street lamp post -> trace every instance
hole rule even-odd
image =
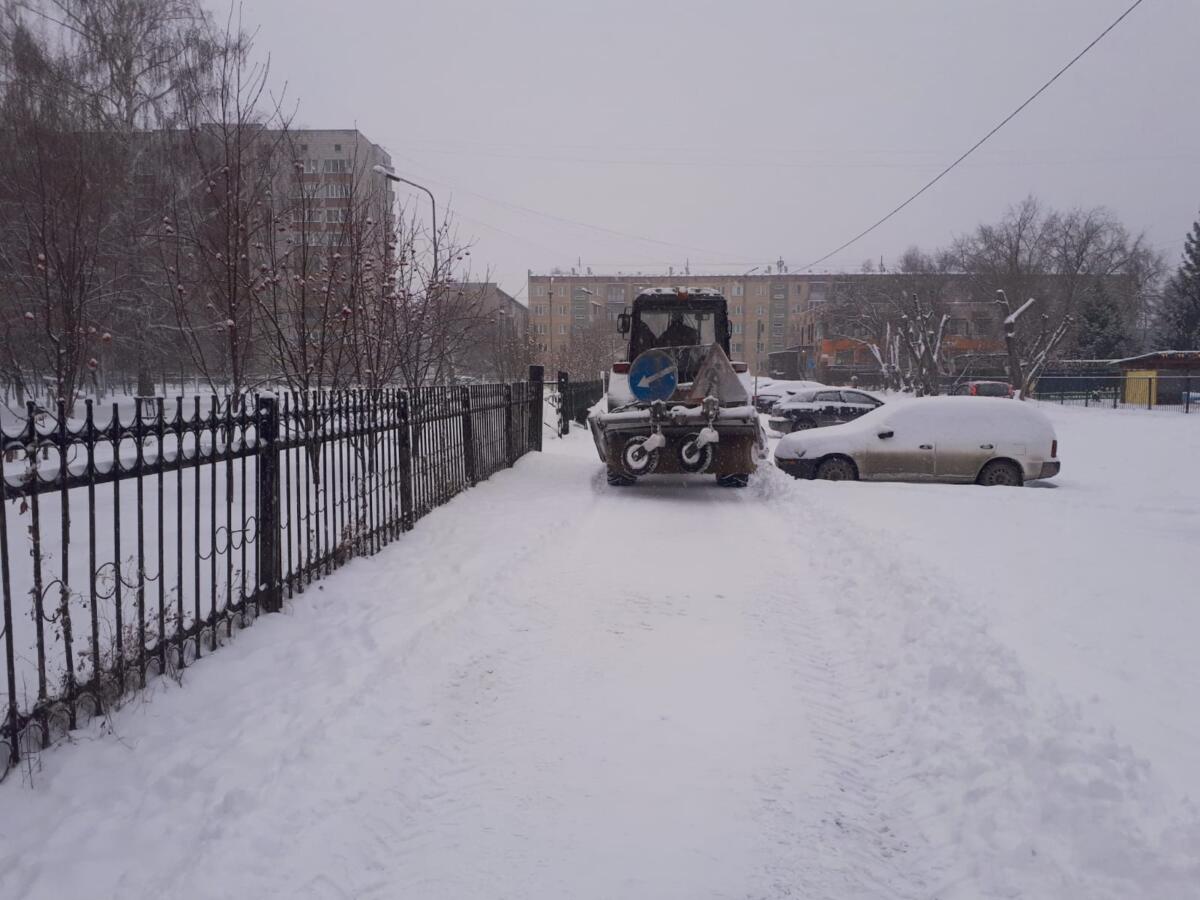
[[[395,174],[382,164],[377,164],[372,167],[374,171],[392,181],[405,184],[425,192],[431,201],[432,221],[432,241],[433,257],[432,282],[436,286],[439,276],[439,241],[436,210],[436,199],[433,193],[427,188],[419,184]]]

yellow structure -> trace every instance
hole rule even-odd
[[[1157,393],[1157,371],[1153,369],[1125,370],[1125,381],[1124,402],[1128,405],[1151,407],[1155,404]]]

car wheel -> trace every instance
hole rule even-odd
[[[747,472],[729,475],[717,476],[717,484],[722,487],[739,488],[743,488],[748,485],[750,476]]]
[[[1018,487],[1023,485],[1023,475],[1020,469],[1015,463],[1005,460],[995,460],[985,465],[978,476],[977,483],[986,486],[1005,486]]]
[[[796,431],[812,429],[817,427],[817,424],[815,420],[811,418],[799,418],[793,423],[792,430]]]
[[[818,479],[834,481],[849,480],[857,480],[858,474],[856,467],[850,460],[842,457],[834,457],[822,461],[815,472]]]

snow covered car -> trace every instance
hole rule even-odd
[[[795,477],[847,480],[927,481],[1019,486],[1026,481],[1049,478],[1058,475],[1057,442],[1052,424],[1044,414],[1029,405],[998,398],[948,397],[927,397],[889,403],[849,423],[787,435],[778,442],[775,453],[776,466]]]
[[[777,403],[772,410],[768,423],[771,430],[782,434],[851,421],[883,405],[882,401],[862,391],[824,388],[825,389],[800,391]]]
[[[761,382],[757,391],[754,395],[754,406],[759,412],[764,413],[770,412],[775,404],[790,397],[800,391],[826,387],[819,382],[800,380],[791,381],[772,381],[768,386],[763,386]]]

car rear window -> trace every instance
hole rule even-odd
[[[1009,388],[1007,384],[995,382],[979,383],[976,387],[976,395],[981,396],[992,396],[1007,397],[1009,393]]]

